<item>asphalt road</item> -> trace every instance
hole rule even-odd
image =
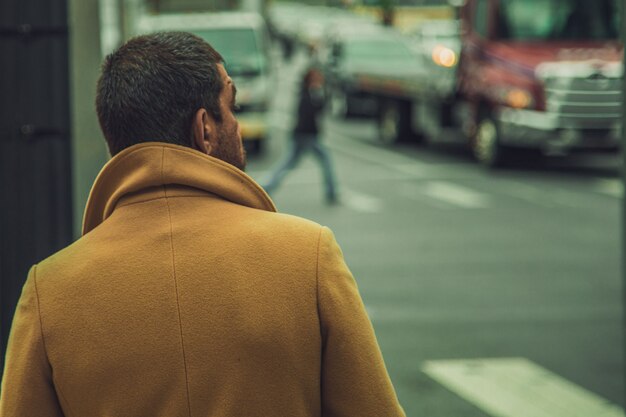
[[[621,186],[618,176],[618,158],[587,158],[553,159],[532,167],[490,172],[475,164],[467,153],[458,149],[425,149],[409,144],[390,148],[376,145],[374,124],[364,120],[338,120],[328,117],[325,121],[325,142],[331,149],[340,185],[341,205],[325,206],[320,171],[312,157],[307,158],[286,180],[273,197],[280,211],[305,217],[332,228],[354,274],[371,317],[394,385],[408,416],[440,417],[529,416],[557,416],[557,412],[528,411],[543,401],[552,401],[563,416],[621,416],[624,403],[622,288],[620,273]],[[272,135],[263,155],[250,157],[248,173],[261,182],[285,154],[287,134],[292,121],[295,77],[299,60],[280,68],[272,116]],[[471,368],[472,381],[453,376],[437,378],[435,370],[457,363]],[[575,401],[586,398],[609,411],[602,415]],[[486,384],[476,395],[463,387]],[[494,399],[502,403],[505,411],[488,402]],[[504,368],[493,368],[492,363],[503,363]],[[477,364],[469,359],[486,359]],[[481,392],[491,399],[481,399]]]

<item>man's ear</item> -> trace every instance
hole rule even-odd
[[[213,119],[204,108],[200,108],[194,115],[192,126],[192,132],[194,148],[210,156],[212,150],[211,137],[215,132],[215,124]]]

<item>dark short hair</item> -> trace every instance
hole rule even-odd
[[[100,125],[112,156],[132,145],[152,141],[171,143],[191,147],[193,142],[191,129],[193,118],[198,109],[204,108],[220,122],[221,116],[219,97],[224,85],[216,65],[223,62],[222,56],[200,37],[186,32],[161,32],[133,38],[107,57],[102,66],[102,72],[97,84],[96,108]]]

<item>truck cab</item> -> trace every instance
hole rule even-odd
[[[515,148],[537,149],[545,154],[566,153],[575,150],[613,150],[617,149],[621,122],[621,95],[623,46],[619,42],[619,18],[623,6],[620,0],[467,0],[460,10],[462,50],[458,70],[458,96],[467,104],[470,123],[465,124],[465,132],[479,161],[490,166],[503,163]]]
[[[260,14],[253,12],[217,12],[213,13],[196,13],[149,15],[142,16],[138,25],[139,33],[173,30],[189,31],[199,36],[211,44],[224,58],[224,65],[237,87],[237,118],[241,127],[242,137],[247,148],[255,152],[260,151],[267,136],[269,123],[268,118],[270,102],[272,98],[274,78],[270,49],[269,36],[264,19]]]

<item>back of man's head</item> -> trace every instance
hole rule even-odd
[[[111,155],[115,155],[125,148],[140,143],[152,141],[171,143],[191,147],[193,141],[191,128],[194,115],[198,109],[205,108],[216,120],[221,121],[219,98],[223,84],[216,65],[224,60],[208,43],[193,34],[182,32],[163,32],[133,38],[107,57],[102,65],[102,72],[97,87],[96,108],[101,128],[108,144]]]

